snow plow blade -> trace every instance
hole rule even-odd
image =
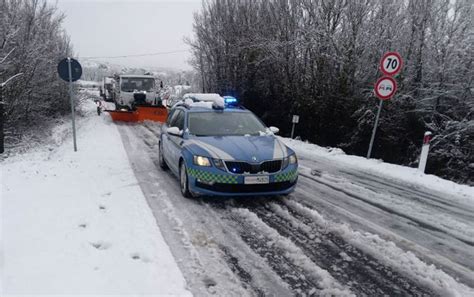
[[[112,110],[104,110],[107,112],[111,115],[113,121],[135,122],[138,122],[138,114],[136,111],[132,111]]]
[[[113,121],[134,122],[141,122],[147,120],[159,122],[165,122],[167,118],[168,114],[167,109],[161,106],[139,106],[136,111],[109,110],[105,110],[111,115]]]
[[[143,121],[148,120],[165,123],[168,115],[168,113],[167,108],[162,106],[138,106],[137,109],[138,117],[138,121]]]

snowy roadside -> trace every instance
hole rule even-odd
[[[86,116],[78,119],[78,152],[73,152],[68,123],[58,128],[49,147],[14,156],[1,162],[1,225],[0,295],[5,296],[20,294],[32,295],[77,294],[107,295],[112,294],[182,295],[189,296],[185,281],[157,225],[131,168],[118,131],[108,117],[98,117],[95,113],[95,105],[91,100],[84,105]]]
[[[351,155],[346,155],[341,149],[333,148],[324,148],[317,145],[287,138],[278,137],[283,142],[296,151],[297,154],[308,159],[323,159],[327,161],[345,165],[349,168],[355,169],[359,171],[377,176],[383,176],[389,180],[396,180],[419,187],[423,187],[450,195],[456,195],[455,199],[459,200],[465,203],[470,203],[474,202],[474,188],[466,185],[462,185],[441,178],[433,175],[419,173],[417,169],[383,162],[379,160],[372,159],[368,160],[363,157]]]

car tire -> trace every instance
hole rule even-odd
[[[186,198],[192,198],[191,192],[189,190],[189,182],[188,178],[187,169],[184,161],[182,161],[180,165],[179,176],[180,176],[179,181],[180,179],[180,188],[182,195]]]
[[[162,145],[160,141],[159,148],[159,165],[161,169],[166,170],[169,168],[164,158],[162,151]]]

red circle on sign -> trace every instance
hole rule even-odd
[[[403,62],[401,56],[398,52],[387,52],[382,58],[380,61],[380,68],[383,73],[388,76],[393,76],[397,74],[401,69]],[[398,62],[395,64],[397,64],[395,68],[390,71],[386,69],[385,69],[384,65],[387,62],[393,66],[393,61],[396,61],[396,60],[387,61],[389,56],[394,56],[396,57]]]
[[[392,77],[386,76],[378,79],[375,85],[375,86],[374,90],[377,97],[382,100],[386,100],[392,97],[396,91],[397,90],[397,86],[396,82]]]

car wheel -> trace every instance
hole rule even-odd
[[[168,168],[168,166],[164,158],[163,154],[162,145],[160,141],[159,148],[159,165],[163,170],[167,170]]]
[[[192,196],[189,190],[189,184],[187,170],[186,166],[184,161],[182,161],[180,167],[180,175],[179,173],[180,179],[180,187],[182,195],[187,198],[191,198]]]

